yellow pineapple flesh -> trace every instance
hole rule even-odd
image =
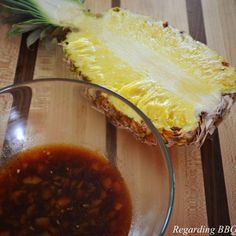
[[[189,36],[161,22],[123,10],[116,8],[108,11],[101,18],[91,17],[90,20],[80,18],[78,23],[81,27],[79,31],[69,33],[63,45],[66,56],[71,62],[78,72],[82,73],[84,77],[93,83],[101,85],[114,91],[126,98],[138,107],[149,117],[160,132],[178,130],[179,136],[189,134],[188,140],[181,142],[185,143],[197,140],[190,136],[195,134],[201,122],[200,117],[203,113],[213,117],[222,104],[223,94],[232,94],[227,99],[231,98],[236,90],[236,75],[235,68],[229,66],[218,54],[199,42],[195,41]],[[138,118],[113,102],[115,108],[134,120]],[[166,140],[170,142],[167,135]]]

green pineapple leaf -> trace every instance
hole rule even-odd
[[[0,23],[8,23],[12,24],[12,28],[8,31],[8,36],[12,36],[18,34],[29,32],[29,38],[27,41],[27,45],[29,46],[34,43],[37,39],[43,39],[47,37],[51,39],[57,37],[61,38],[63,34],[63,29],[69,27],[72,19],[75,17],[78,17],[85,12],[87,12],[83,4],[86,1],[82,0],[53,0],[49,1],[43,0],[1,0],[0,5],[0,10],[5,12],[3,19]],[[75,15],[70,16],[71,12],[66,13],[62,11],[64,10],[64,6],[68,6],[72,10]]]

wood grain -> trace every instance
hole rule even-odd
[[[184,0],[179,0],[178,2],[175,0],[169,0],[165,1],[159,0],[151,0],[145,1],[139,0],[135,1],[123,0],[121,2],[121,7],[126,8],[145,15],[149,15],[160,20],[167,21],[172,25],[179,28],[180,30],[184,30],[188,31],[187,14],[186,9],[186,5]]]
[[[12,106],[13,99],[11,95],[12,94],[1,94],[0,97],[0,119],[1,123],[0,128],[0,150],[2,150],[4,144],[5,136],[7,129],[7,125],[9,118],[10,110]],[[2,156],[2,154],[0,151],[0,156]]]
[[[190,34],[194,39],[206,44],[206,38],[204,21],[203,17],[202,6],[201,1],[197,0],[186,0],[187,11],[189,26],[189,32]]]
[[[92,11],[98,13],[100,13],[110,8],[111,6],[111,0],[104,0],[100,1],[90,0],[86,0],[85,2],[87,7]]]
[[[223,170],[221,150],[220,148],[218,131],[216,130],[212,136],[208,137],[204,144],[202,145],[201,150],[202,161],[204,182],[205,189],[206,203],[207,209],[208,223],[209,227],[213,228],[217,228],[221,225],[230,225],[229,213],[227,201],[226,190]],[[205,28],[201,1],[195,0],[186,0],[190,33],[195,39],[203,43],[207,44]]]
[[[0,38],[0,87],[3,87],[12,84],[14,79],[15,72],[18,56],[20,45],[21,37],[14,37],[10,38],[6,36],[7,31],[9,30],[10,26],[4,25],[0,25],[0,31],[1,29]]]
[[[10,94],[12,98],[12,106],[9,110],[9,118],[7,121],[6,126],[5,137],[3,138],[3,142],[2,149],[4,150],[4,154],[2,154],[2,159],[8,158],[14,154],[14,153],[18,152],[23,148],[24,142],[23,140],[18,140],[13,130],[18,129],[20,124],[20,128],[23,135],[25,135],[27,131],[27,121],[30,107],[31,103],[32,93],[31,88],[26,86],[22,86],[24,87],[11,89]],[[29,34],[23,34],[21,38],[20,47],[16,67],[14,79],[13,83],[15,84],[20,83],[32,81],[34,72],[36,58],[37,54],[38,42],[35,43],[31,48],[27,48],[26,41]]]
[[[21,37],[7,38],[6,34],[10,27],[9,25],[0,25],[1,34],[0,35],[0,88],[7,86],[13,83],[17,61],[20,45]],[[0,138],[0,149],[2,148],[7,127],[7,124],[9,117],[8,115],[4,115],[1,113],[11,108],[12,103],[12,99],[11,95],[7,94],[1,96],[1,100],[0,102],[1,108],[0,121],[1,119]]]
[[[63,53],[62,49],[55,40],[52,42],[40,42],[38,50],[38,54],[36,64],[34,76],[34,79],[45,78],[76,78],[75,74],[70,71],[70,67],[68,63],[63,59]]]
[[[228,0],[226,5],[225,1],[219,0],[203,0],[202,2],[206,32],[208,45],[212,48],[219,51],[229,62],[236,66],[236,46],[235,42],[236,34],[236,1],[232,0]],[[236,107],[235,104],[229,116],[222,123],[219,128],[219,134],[222,154],[225,179],[231,222],[232,226],[236,224],[236,182],[235,178],[236,174],[236,140],[235,136],[236,130]]]
[[[213,134],[206,139],[205,142],[201,148],[203,171],[205,189],[207,210],[208,221],[209,227],[214,228],[218,228],[222,225],[230,225],[229,211],[228,207],[226,191],[224,175],[223,167],[222,162],[222,157],[220,147],[218,130],[215,130],[214,134]]]
[[[30,48],[27,48],[27,44],[26,43],[28,35],[29,34],[23,34],[22,37],[20,45],[20,49],[18,57],[17,63],[14,80],[14,84],[32,81],[34,73],[36,60],[38,48],[38,41],[33,44]]]
[[[112,0],[112,7],[120,7],[121,5],[121,1],[119,0]]]
[[[200,150],[194,147],[190,147],[182,148],[176,147],[170,149],[171,158],[172,158],[176,181],[176,189],[175,202],[172,216],[166,235],[172,235],[175,224],[181,227],[200,227],[201,225],[208,226],[207,219],[205,197]],[[187,32],[189,28],[188,27],[186,4],[184,0],[178,1],[171,0],[165,1],[160,1],[152,0],[147,3],[141,0],[135,1],[123,0],[121,2],[121,6],[146,15],[150,15],[159,19],[168,20],[170,24],[178,28]]]
[[[5,136],[2,149],[4,150],[4,153],[2,157],[3,159],[7,159],[17,152],[21,151],[24,145],[25,141],[24,139],[19,139],[17,136],[16,130],[20,129],[21,134],[22,134],[24,138],[27,132],[27,120],[29,112],[31,102],[32,94],[32,89],[27,86],[22,86],[21,88],[17,88],[11,89],[10,96],[11,94],[12,100],[12,106],[10,110],[9,108],[9,118],[7,122]]]

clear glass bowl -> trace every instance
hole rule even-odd
[[[166,147],[157,131],[149,119],[137,108],[125,99],[114,93],[104,88],[81,81],[77,81],[65,79],[44,79],[26,83],[7,87],[0,90],[0,146],[1,154],[0,165],[3,166],[10,159],[12,155],[22,150],[45,144],[71,144],[81,146],[100,153],[106,158],[110,160],[120,171],[128,187],[131,196],[133,211],[132,223],[129,236],[150,236],[163,235],[166,229],[172,209],[174,196],[174,179],[172,165]],[[112,125],[108,123],[106,118],[99,109],[94,107],[92,100],[99,95],[107,98],[136,118],[143,121],[143,125],[152,132],[157,142],[157,146],[149,146],[137,140],[125,129],[115,129]]]

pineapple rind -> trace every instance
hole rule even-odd
[[[219,123],[223,118],[230,110],[236,98],[236,94],[232,94],[224,95],[221,102],[218,107],[216,112],[214,116],[207,114],[202,114],[200,117],[199,126],[194,130],[187,132],[183,132],[183,130],[177,127],[174,127],[170,130],[163,129],[159,129],[159,132],[163,138],[167,146],[170,147],[174,145],[180,145],[178,146],[193,144],[201,146],[208,135],[213,133],[216,127],[215,125]],[[109,101],[108,97],[101,94],[99,97],[97,93],[94,97],[90,94],[87,98],[92,101],[95,107],[106,115],[114,125],[120,128],[128,129],[137,139],[144,143],[151,145],[156,145],[157,141],[154,136],[142,120],[137,121],[129,117],[124,113],[119,110],[117,110],[113,103],[114,101]]]
[[[202,143],[208,133],[212,133],[215,122],[223,116],[231,107],[235,98],[236,84],[236,69],[228,65],[223,58],[203,44],[194,40],[189,36],[171,27],[164,27],[162,22],[157,22],[147,17],[140,16],[123,10],[116,11],[110,10],[100,19],[100,23],[93,30],[94,24],[90,21],[91,27],[85,24],[82,28],[80,32],[73,32],[67,35],[67,38],[63,46],[66,56],[76,69],[80,73],[90,81],[108,88],[118,93],[126,98],[141,109],[153,122],[169,145],[177,144]],[[165,56],[180,67],[185,73],[194,77],[196,86],[192,87],[189,93],[194,93],[213,97],[217,103],[211,102],[214,106],[208,111],[199,109],[190,102],[177,94],[171,92],[166,88],[161,86],[158,81],[146,80],[143,68],[139,70],[130,65],[128,60],[122,60],[122,57],[114,52],[111,47],[107,46],[105,37],[98,34],[103,30],[110,32],[104,36],[109,36],[110,33],[130,39],[134,41],[139,41],[148,46],[154,51],[160,51]],[[118,117],[112,119],[113,121],[122,114],[125,117],[142,126],[140,120],[128,111],[124,111],[121,105],[107,98],[107,103],[119,113]],[[182,90],[187,92],[189,83],[184,81]],[[209,102],[205,99],[206,108]],[[149,137],[148,132],[144,137]],[[138,135],[143,138],[143,133]],[[149,138],[147,142],[152,143]],[[137,132],[133,132],[138,136]]]
[[[163,138],[167,146],[170,147],[174,145],[180,145],[178,146],[193,144],[200,146],[204,141],[208,134],[212,134],[215,129],[215,125],[219,123],[226,115],[230,110],[233,104],[236,99],[236,93],[231,93],[223,95],[220,103],[213,114],[201,114],[199,117],[198,126],[190,131],[185,132],[182,128],[176,127],[172,127],[171,130],[157,128],[159,132]],[[94,104],[97,108],[108,116],[111,122],[118,127],[127,129],[139,140],[150,145],[156,145],[157,141],[153,135],[140,119],[140,117],[135,117],[134,113],[126,108],[119,106],[116,100],[103,94],[102,94],[99,99],[97,93],[94,97],[88,96],[89,99],[93,101]],[[89,79],[80,72],[82,79],[86,80]],[[79,68],[76,69],[79,71]]]

